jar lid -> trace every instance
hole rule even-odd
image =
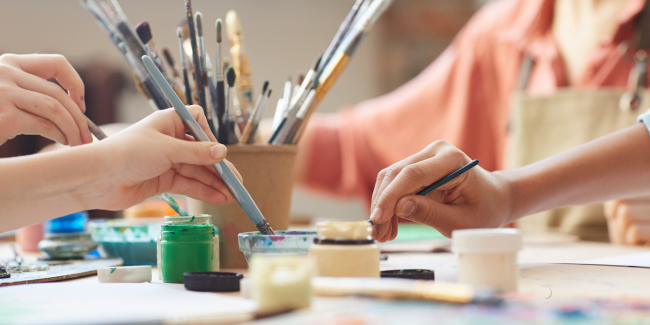
[[[389,270],[381,271],[381,278],[400,278],[409,279],[430,280],[435,280],[435,275],[434,270],[422,269],[401,269],[399,270]]]
[[[195,291],[214,292],[234,292],[240,290],[240,281],[243,277],[243,274],[239,273],[221,272],[184,272],[184,285],[187,290]]]
[[[360,222],[318,222],[316,226],[317,228],[317,234],[319,239],[330,240],[348,240],[352,241],[365,240],[372,240],[371,232],[372,230],[370,223],[366,221],[362,221]]]
[[[207,214],[199,214],[201,215],[179,216],[164,216],[164,223],[168,225],[191,224],[211,224],[211,215]]]
[[[520,230],[509,228],[503,228],[501,229],[470,229],[456,230],[452,231],[452,251],[456,253],[487,253],[510,252],[521,250],[522,245],[522,236]]]

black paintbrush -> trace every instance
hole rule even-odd
[[[194,67],[194,74],[198,105],[202,107],[206,116],[208,115],[207,109],[204,76],[199,53],[197,37],[195,27],[194,19],[192,11],[191,0],[185,0],[185,4],[189,34],[192,50],[192,56]]]
[[[218,142],[223,143],[227,142],[228,133],[224,122],[226,118],[225,113],[226,104],[225,93],[222,53],[222,20],[218,19],[216,22],[216,38],[217,42],[215,67],[217,71],[216,76],[216,89],[217,105],[216,110],[218,125]]]
[[[235,128],[237,127],[236,122],[237,116],[235,110],[232,103],[233,97],[233,87],[235,86],[236,76],[234,69],[231,67],[229,67],[226,74],[226,77],[228,85],[228,89],[226,95],[226,104],[225,123],[225,127],[227,130],[227,140],[223,144],[237,144],[239,141],[238,137],[237,137]]]
[[[416,193],[416,195],[424,196],[436,189],[447,183],[455,178],[471,169],[479,164],[479,160],[475,159],[466,165],[449,174],[441,179],[435,182],[421,190]],[[372,225],[374,224],[369,218],[368,222]]]

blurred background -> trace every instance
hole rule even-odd
[[[134,123],[153,111],[144,97],[135,88],[130,69],[117,49],[76,0],[0,0],[0,54],[57,53],[65,55],[81,76],[86,86],[86,99],[89,117],[98,124],[118,122]],[[489,0],[396,0],[361,46],[346,69],[319,108],[319,113],[330,112],[391,91],[412,78],[433,61],[448,45],[474,12]],[[267,79],[274,90],[269,107],[274,108],[286,78],[298,72],[306,72],[319,54],[326,48],[353,4],[354,0],[193,0],[193,10],[203,12],[206,48],[210,56],[214,57],[216,34],[212,26],[217,18],[224,18],[227,11],[233,8],[237,11],[242,22],[247,50],[256,89]],[[177,24],[185,18],[184,0],[121,0],[120,4],[133,26],[145,20],[151,25],[154,40],[158,47],[168,46],[178,61],[178,43],[175,32]],[[344,200],[314,195],[296,187],[293,195],[292,216],[331,217],[362,220],[368,217],[367,208],[355,199]],[[34,136],[19,136],[0,147],[0,157],[8,157],[35,153],[50,142],[46,139]],[[105,218],[118,217],[119,213],[104,211],[90,211],[91,218]],[[267,109],[266,114],[269,118],[275,109]]]

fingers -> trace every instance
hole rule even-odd
[[[221,161],[225,158],[227,151],[226,147],[224,145],[213,142],[194,142],[177,139],[173,139],[167,152],[167,156],[171,163],[174,164],[180,163],[205,166],[215,164]]]
[[[451,237],[451,230],[466,228],[465,221],[469,218],[463,213],[464,207],[441,203],[426,196],[410,195],[400,199],[396,206],[396,211],[400,211],[399,216],[405,219],[418,223],[427,225],[435,228],[441,232],[444,236]]]
[[[638,223],[632,225],[628,227],[625,233],[625,243],[629,245],[645,245],[650,243],[650,223]]]
[[[14,111],[10,121],[6,121],[7,123],[0,121],[0,127],[3,131],[3,136],[9,135],[6,139],[10,139],[19,134],[34,135],[41,135],[47,138],[62,144],[66,143],[66,137],[57,126],[56,126],[50,121],[46,119],[19,109]],[[0,143],[2,143],[4,139],[0,139]]]
[[[41,117],[50,121],[64,134],[68,144],[74,146],[83,144],[79,127],[73,118],[63,105],[57,100],[47,95],[37,92],[26,90],[22,90],[13,95],[13,103],[17,108],[33,115]],[[88,128],[84,117],[83,124],[87,133]],[[44,132],[39,132],[32,127],[32,132],[37,131],[39,135]]]
[[[0,59],[11,64],[28,73],[44,79],[49,79],[54,78],[64,88],[68,90],[70,98],[74,101],[82,112],[86,111],[84,96],[84,85],[76,70],[70,64],[64,56],[56,54],[40,54],[36,55],[3,55]]]
[[[230,202],[224,193],[214,188],[196,180],[187,178],[177,174],[173,179],[169,192],[175,194],[185,195],[211,204],[220,205]]]
[[[58,101],[66,110],[67,114],[71,116],[77,126],[76,128],[80,134],[80,136],[82,143],[88,143],[92,142],[92,137],[88,128],[85,115],[83,113],[77,103],[75,103],[67,93],[57,85],[53,83],[30,74],[25,74],[21,73],[16,75],[15,81],[18,87],[38,93],[46,95]]]
[[[610,239],[613,243],[633,245],[643,245],[650,242],[650,209],[650,205],[645,199],[633,199],[629,200],[620,200],[610,201],[605,204],[605,212],[608,222],[608,230],[610,235]]]
[[[234,202],[234,198],[222,180],[216,173],[216,172],[212,166],[199,166],[193,165],[183,164],[175,171],[179,174],[183,176],[188,179],[193,179],[224,194],[228,203]]]
[[[417,156],[416,161],[411,157],[388,168],[381,182],[378,192],[375,196],[374,208],[371,217],[372,221],[378,225],[388,221],[394,216],[396,203],[402,196],[412,194],[456,170],[470,161],[469,157],[457,149],[445,142],[436,142],[415,156]],[[468,173],[464,173],[439,189],[450,189],[463,182]],[[426,155],[430,158],[422,158]]]
[[[200,106],[196,105],[191,105],[186,107],[190,113],[208,137],[212,142],[217,142],[216,137],[212,133],[209,126],[208,122],[203,110]],[[185,130],[184,128],[183,134]]]

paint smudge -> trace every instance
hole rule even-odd
[[[307,254],[309,248],[316,237],[316,231],[276,231],[276,235],[263,235],[258,232],[247,232],[238,234],[238,243],[240,249],[248,260],[252,254],[259,253],[286,254]]]
[[[114,266],[112,269],[111,267],[111,273],[110,271],[111,275],[116,269]]]

